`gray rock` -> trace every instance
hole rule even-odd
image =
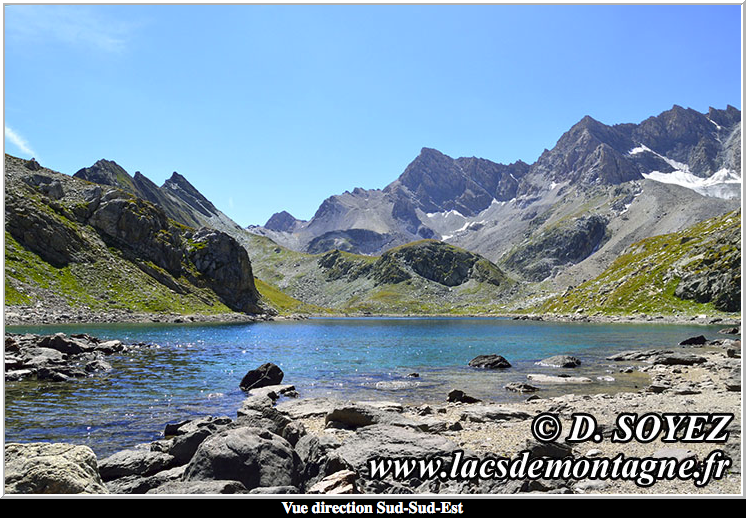
[[[562,368],[573,368],[578,366],[582,363],[579,359],[572,356],[564,355],[557,355],[542,360],[536,363],[539,365]]]
[[[249,409],[243,408],[239,411],[236,423],[232,426],[243,427],[252,427],[265,429],[277,435],[282,436],[285,429],[291,422],[289,418],[272,407],[259,407],[255,409]]]
[[[100,494],[108,492],[98,471],[97,460],[93,451],[86,446],[79,446],[55,443],[31,443],[25,444],[9,443],[5,445],[4,472],[5,494],[25,493],[42,494]]]
[[[573,488],[577,491],[582,493],[597,492],[604,490],[607,486],[607,482],[600,480],[582,480],[574,484]]]
[[[94,346],[91,345],[78,339],[69,338],[63,333],[58,333],[52,336],[47,336],[43,337],[38,346],[56,350],[64,354],[79,354],[88,351],[93,350]]]
[[[573,455],[573,448],[566,444],[557,442],[542,442],[532,439],[527,439],[525,449],[529,451],[531,458],[541,457],[548,457],[554,459],[561,459]]]
[[[674,353],[670,354],[663,354],[658,356],[653,359],[653,364],[670,365],[694,365],[707,362],[707,359],[703,357],[691,354],[683,353]]]
[[[175,460],[173,456],[165,453],[146,450],[132,449],[118,452],[104,459],[99,462],[99,471],[103,480],[108,482],[115,479],[131,475],[148,476],[160,471],[168,469],[174,466]]]
[[[88,372],[107,371],[112,370],[112,366],[107,362],[101,359],[97,359],[89,362],[85,365],[85,371]]]
[[[359,493],[356,483],[357,475],[353,470],[340,470],[326,477],[312,486],[307,491],[308,494],[354,494]]]
[[[450,391],[447,397],[447,402],[456,402],[470,404],[481,402],[482,401],[466,394],[463,391],[456,389]]]
[[[281,436],[289,442],[294,447],[302,437],[306,435],[306,431],[305,426],[301,423],[292,421],[286,425],[282,431]]]
[[[10,382],[19,381],[28,377],[34,374],[34,371],[27,369],[17,369],[19,370],[5,371],[5,381]]]
[[[252,489],[247,494],[265,494],[269,495],[280,494],[301,494],[300,490],[296,487],[292,486],[275,486],[271,487],[260,487]]]
[[[259,487],[299,485],[302,464],[298,455],[286,440],[266,430],[250,427],[239,427],[225,430],[212,435],[202,443],[188,465],[184,477],[184,481],[229,480],[240,481],[248,490]]]
[[[49,368],[43,367],[36,371],[37,380],[43,381],[62,382],[68,382],[72,380],[72,377],[55,370]]]
[[[511,367],[511,365],[504,357],[494,354],[488,355],[480,355],[469,361],[468,365],[475,368],[492,369],[502,369]]]
[[[149,477],[144,477],[133,475],[123,477],[107,482],[106,486],[111,493],[120,494],[144,494],[153,489],[172,481],[180,481],[187,466],[180,466],[159,472]]]
[[[679,343],[679,345],[702,345],[707,343],[707,341],[706,337],[702,335],[698,335],[698,336],[691,337],[684,340]]]
[[[374,425],[362,428],[353,436],[347,438],[337,450],[336,454],[362,478],[366,478],[369,473],[368,468],[368,461],[375,457],[394,458],[410,457],[421,458],[440,455],[445,456],[450,454],[459,447],[450,440],[437,435],[431,435],[405,428],[382,425]]]
[[[164,431],[164,436],[168,437],[172,436],[183,435],[205,428],[213,432],[224,428],[234,422],[231,418],[224,416],[217,417],[213,416],[208,416],[202,418],[167,424]]]
[[[325,424],[327,428],[344,428],[353,429],[378,424],[384,424],[392,426],[412,428],[422,430],[427,430],[427,424],[403,416],[398,412],[393,412],[362,404],[350,404],[335,408],[325,416]]]
[[[112,354],[125,351],[127,348],[121,341],[117,340],[112,340],[110,341],[102,342],[95,346],[95,350],[98,352],[109,355]]]
[[[580,376],[553,376],[538,374],[528,374],[527,379],[540,383],[561,384],[586,383],[590,383],[593,381],[589,378]]]
[[[505,389],[510,391],[522,393],[533,392],[540,390],[539,388],[526,383],[518,382],[513,382],[504,386]]]
[[[508,407],[497,405],[491,405],[481,406],[477,405],[464,409],[461,413],[461,420],[481,423],[482,422],[516,419],[521,420],[531,418],[530,414],[524,411]]]
[[[317,436],[309,434],[300,438],[295,448],[303,464],[303,469],[302,478],[307,488],[325,477],[337,471],[350,468],[334,451],[343,444],[335,437],[325,434]]]
[[[297,397],[298,395],[294,385],[285,384],[287,385],[272,385],[250,389],[248,395],[249,397],[260,396],[264,396],[269,398],[273,401],[277,401],[282,396],[293,397]]]
[[[206,480],[202,481],[175,481],[169,482],[148,491],[147,494],[237,494],[246,492],[244,485],[237,481],[231,480]]]
[[[657,349],[649,349],[651,350],[631,351],[626,351],[607,357],[606,360],[617,361],[645,361],[661,354],[672,354],[674,351],[664,351]]]
[[[310,398],[284,401],[277,405],[276,409],[294,420],[299,419],[303,419],[317,417],[322,417],[331,412],[334,408],[342,403],[336,400],[324,398]]]
[[[201,443],[214,432],[205,426],[196,430],[175,436],[167,453],[174,457],[174,464],[179,465],[184,465],[191,459]]]

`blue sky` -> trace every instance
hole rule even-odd
[[[139,170],[159,185],[176,170],[240,225],[262,224],[276,211],[284,210],[308,220],[325,197],[358,187],[381,188],[397,178],[423,147],[433,147],[453,157],[476,156],[507,164],[520,159],[531,163],[585,114],[605,123],[638,122],[678,104],[701,111],[730,104],[741,109],[741,5],[508,6],[504,5],[363,6],[119,5],[37,6],[5,5],[4,88],[5,152],[18,156],[34,156],[44,165],[70,175],[102,158],[116,161],[131,173]]]

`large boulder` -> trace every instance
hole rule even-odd
[[[255,369],[248,371],[240,383],[240,388],[245,391],[273,385],[280,385],[284,375],[283,371],[275,363],[266,363]]]
[[[266,430],[252,427],[241,427],[225,430],[211,436],[202,442],[190,462],[184,475],[184,482],[219,480],[232,480],[240,482],[248,489],[259,487],[282,486],[297,486],[300,482],[302,463],[290,443],[281,437]]]
[[[173,456],[166,453],[141,449],[132,449],[118,452],[102,460],[99,464],[99,470],[104,481],[108,481],[123,477],[132,475],[145,476],[149,476],[161,471],[171,468],[175,465],[175,460]]]
[[[93,349],[93,347],[79,339],[69,338],[63,333],[58,333],[51,336],[45,336],[40,340],[39,345],[40,347],[52,349],[64,354],[79,354]]]
[[[4,465],[5,493],[62,494],[102,494],[108,492],[98,471],[96,455],[88,446],[80,446],[65,444],[35,443],[23,444],[11,443],[5,445],[5,461]]]

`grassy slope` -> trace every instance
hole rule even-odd
[[[264,302],[276,310],[280,315],[295,314],[325,314],[333,312],[327,308],[305,303],[290,296],[273,286],[255,277],[255,284]]]
[[[55,225],[63,226],[79,238],[85,250],[86,260],[69,262],[65,267],[55,267],[22,245],[7,230],[4,235],[5,266],[4,277],[4,303],[6,307],[21,306],[38,306],[51,309],[86,309],[94,311],[125,310],[136,312],[194,314],[211,314],[231,312],[211,289],[198,287],[181,278],[175,278],[151,262],[142,263],[144,269],[157,272],[182,293],[177,293],[147,274],[133,262],[124,258],[118,249],[107,247],[94,229],[77,221],[73,215],[78,202],[74,191],[91,183],[44,169],[42,173],[62,181],[68,194],[60,200],[54,201],[14,179],[10,182],[6,175],[6,205],[11,198],[20,196],[26,210],[45,213]],[[16,168],[25,161],[6,155],[6,167]],[[175,228],[184,229],[183,225],[172,222]],[[192,264],[182,263],[185,268],[193,268]]]
[[[355,272],[364,271],[368,273],[380,257],[340,252],[341,260],[330,268],[322,268],[319,263],[325,254],[310,254],[293,251],[278,245],[266,237],[248,234],[246,244],[256,277],[273,289],[316,308],[339,313],[440,314],[498,313],[506,310],[501,306],[506,290],[514,285],[510,280],[500,287],[488,283],[471,280],[459,286],[449,287],[413,274],[410,279],[396,283],[377,282],[368,274],[355,276]],[[294,303],[291,312],[304,312],[308,309]],[[423,241],[397,247],[394,252],[424,243]],[[279,309],[279,305],[270,299],[269,302]],[[459,250],[449,245],[444,245],[447,249]],[[258,284],[259,291],[264,294],[263,287]],[[319,309],[310,309],[311,314]]]
[[[674,294],[680,278],[671,272],[684,268],[690,272],[702,262],[702,246],[708,249],[707,254],[716,256],[724,251],[718,249],[715,237],[725,232],[741,232],[741,212],[734,212],[702,222],[680,232],[647,238],[633,245],[598,277],[584,283],[561,296],[555,297],[532,309],[544,312],[566,314],[575,312],[582,308],[585,313],[613,315],[624,314],[669,314],[673,315],[720,314],[710,303],[703,304],[678,298]]]
[[[5,237],[5,306],[43,305],[62,305],[75,309],[84,307],[94,311],[101,311],[118,309],[139,312],[173,312],[183,314],[200,313],[209,314],[231,312],[210,290],[197,288],[179,279],[173,280],[190,292],[185,294],[177,294],[145,273],[132,263],[120,257],[115,250],[103,248],[97,251],[100,259],[92,263],[71,263],[61,268],[56,268],[22,246],[6,232]]]

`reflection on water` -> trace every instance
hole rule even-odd
[[[130,324],[20,327],[6,328],[9,332],[55,333],[87,333],[107,339],[119,339],[127,343],[144,342],[158,346],[137,347],[123,355],[107,358],[114,370],[69,383],[31,382],[5,383],[5,442],[60,441],[89,445],[100,456],[158,438],[166,423],[203,415],[234,415],[244,395],[237,386],[246,371],[266,362],[276,362],[285,372],[284,382],[294,384],[303,397],[330,396],[342,399],[393,400],[410,403],[443,402],[450,389],[458,388],[475,397],[496,402],[522,401],[527,396],[506,391],[504,385],[513,381],[525,381],[528,373],[557,374],[556,369],[534,365],[536,361],[557,354],[569,354],[582,359],[582,366],[565,372],[594,379],[592,385],[542,386],[541,397],[581,391],[588,393],[638,389],[645,383],[644,375],[618,373],[620,365],[605,360],[606,356],[623,350],[650,347],[671,347],[689,336],[702,334],[715,339],[719,327],[631,324],[575,324],[469,318],[372,319],[314,319],[306,321],[219,325]],[[467,362],[477,355],[494,353],[504,356],[513,364],[509,370],[483,371],[467,367]],[[601,376],[612,376],[615,382],[597,380]]]

